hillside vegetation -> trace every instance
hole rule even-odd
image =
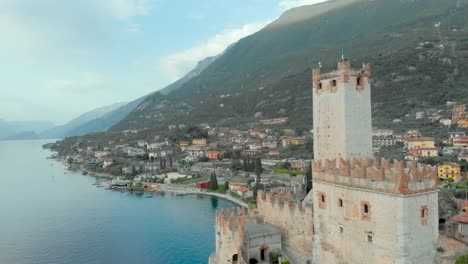
[[[243,126],[263,118],[289,117],[287,126],[297,128],[312,128],[311,69],[321,62],[324,67],[322,71],[334,70],[342,49],[356,68],[363,62],[370,62],[373,67],[373,111],[374,125],[382,127],[398,126],[391,121],[422,109],[443,108],[447,99],[468,103],[468,94],[466,89],[468,66],[468,0],[353,0],[341,1],[337,0],[316,5],[300,7],[287,12],[276,21],[257,33],[239,41],[198,75],[168,94],[156,93],[146,98],[124,119],[110,130],[116,131],[135,128],[160,128],[172,124],[197,124],[205,122],[226,126]],[[439,21],[441,26],[435,26]]]

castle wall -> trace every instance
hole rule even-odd
[[[232,263],[233,255],[238,254],[238,260],[242,253],[241,251],[243,243],[246,213],[244,209],[237,208],[238,211],[230,209],[218,211],[216,215],[215,231],[216,235],[216,253],[214,259],[214,261],[210,260],[211,263],[215,264]]]
[[[314,263],[433,263],[435,255],[435,247],[438,236],[438,220],[437,191],[428,192],[409,196],[402,196],[390,194],[385,194],[373,191],[314,181],[314,229],[315,233],[313,246],[314,258]],[[369,211],[364,213],[363,204],[367,204]],[[421,211],[424,208],[426,214],[425,218],[421,218]],[[341,208],[339,199],[343,200]],[[371,242],[367,237],[371,235]],[[324,202],[321,201],[324,194]]]
[[[312,254],[312,243],[313,223],[312,208],[308,206],[304,206],[299,202],[290,202],[291,200],[288,195],[273,193],[266,194],[262,192],[259,192],[257,203],[259,215],[263,217],[265,222],[278,226],[283,234],[283,250],[290,255],[296,255],[295,258],[305,260],[311,258]],[[289,252],[288,248],[294,249],[294,252]]]

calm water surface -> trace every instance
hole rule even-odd
[[[169,194],[147,198],[143,195],[111,191],[98,188],[92,184],[100,181],[96,178],[66,171],[61,163],[45,158],[52,153],[41,149],[42,141],[0,142],[0,263],[182,263],[206,263],[210,253],[214,251],[214,214],[216,209],[235,206],[229,202],[212,198],[191,196],[179,197]]]

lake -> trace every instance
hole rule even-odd
[[[84,176],[77,172],[66,171],[64,165],[54,160],[46,159],[52,152],[40,148],[47,141],[0,141],[0,176],[2,187],[0,191],[0,263],[196,263],[207,263],[208,256],[215,250],[214,223],[215,210],[235,206],[230,202],[202,196],[178,196],[168,193],[148,198],[144,195],[113,191],[97,188],[94,184],[103,180],[90,176]]]

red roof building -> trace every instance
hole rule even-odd
[[[200,190],[203,189],[209,189],[211,184],[211,182],[209,181],[201,181],[203,182],[199,182],[195,183],[196,188]]]

